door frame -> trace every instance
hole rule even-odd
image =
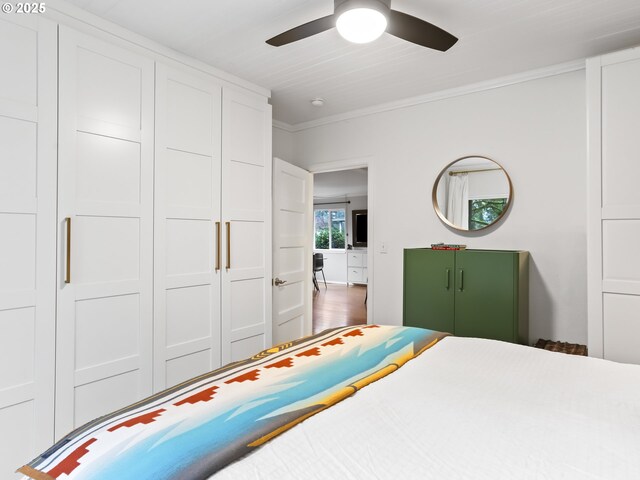
[[[349,158],[333,161],[313,164],[306,168],[311,174],[351,170],[362,168],[368,168],[367,189],[367,208],[368,212],[367,219],[368,226],[367,259],[367,271],[368,275],[367,290],[367,324],[374,324],[374,276],[374,257],[373,253],[374,249],[374,226],[375,218],[373,205],[374,193],[375,164],[373,155],[362,156]],[[309,240],[312,250],[314,241],[313,232],[313,228],[309,233]]]

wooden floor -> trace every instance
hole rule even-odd
[[[366,294],[366,286],[356,285],[327,284],[327,289],[320,278],[319,284],[320,290],[313,293],[313,334],[329,328],[341,326],[366,324],[367,320],[366,306],[364,302]]]

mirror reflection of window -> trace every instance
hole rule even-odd
[[[434,190],[434,205],[438,214],[446,223],[460,230],[480,230],[496,222],[504,213],[509,205],[511,190],[510,182],[506,173],[502,167],[490,159],[483,157],[464,157],[447,166],[440,176]]]
[[[502,198],[482,199],[469,200],[468,208],[469,212],[468,224],[469,230],[478,230],[487,227],[496,221],[504,211],[507,203],[507,197]]]

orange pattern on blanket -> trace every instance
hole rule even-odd
[[[286,358],[272,364],[264,366],[266,367],[264,368],[281,368],[286,367],[288,368],[293,366],[293,360],[290,356]]]
[[[315,347],[300,353],[296,354],[297,357],[303,357],[319,356],[320,354],[320,349],[317,347]]]
[[[254,381],[258,379],[259,375],[259,369],[255,369],[238,376],[226,381],[225,380],[225,384],[230,384],[236,382],[240,383],[248,380],[249,381]]]
[[[337,345],[344,344],[343,339],[339,337],[332,340],[322,344],[322,346],[333,346]]]
[[[88,447],[98,440],[96,438],[92,438],[76,449],[61,462],[48,472],[46,473],[50,476],[57,479],[60,475],[64,474],[68,475],[79,466],[79,459],[88,453]]]
[[[355,329],[343,335],[345,337],[350,337],[363,336],[363,333],[361,329]]]
[[[200,402],[207,402],[214,398],[215,392],[219,387],[217,386],[212,386],[201,391],[178,402],[173,404],[176,406],[179,406],[187,404],[194,404]]]
[[[112,432],[120,428],[127,427],[127,428],[132,427],[139,424],[149,424],[155,421],[162,413],[166,411],[165,409],[159,409],[140,416],[134,417],[114,426],[109,428],[108,431]]]

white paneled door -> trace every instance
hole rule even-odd
[[[311,334],[312,330],[312,258],[313,252],[309,240],[313,226],[313,174],[275,157],[273,163],[273,302],[273,344],[281,344]]]
[[[182,69],[178,70],[158,64],[156,70],[155,228],[154,317],[154,390],[158,391],[220,366],[220,300],[222,251],[220,242],[222,234],[221,217],[221,88],[211,77]]]
[[[271,346],[272,335],[271,314],[271,165],[271,107],[264,98],[226,88],[223,91],[222,161],[223,194],[222,199],[223,238],[222,335],[222,364],[245,358]]]
[[[640,251],[636,247],[640,240],[640,190],[637,185],[640,174],[640,82],[640,49],[636,48],[591,59],[587,62],[589,137],[589,225],[588,229],[589,347],[590,355],[621,362],[640,364],[640,350],[635,342],[640,336]]]
[[[28,461],[53,441],[55,326],[55,267],[56,137],[56,28],[54,24],[36,15],[3,15],[0,19],[0,167],[0,478],[11,478],[15,469]]]
[[[61,26],[59,33],[59,134],[58,237],[59,253],[56,388],[56,438],[98,416],[129,404],[152,393],[153,150],[154,65],[151,60]]]

